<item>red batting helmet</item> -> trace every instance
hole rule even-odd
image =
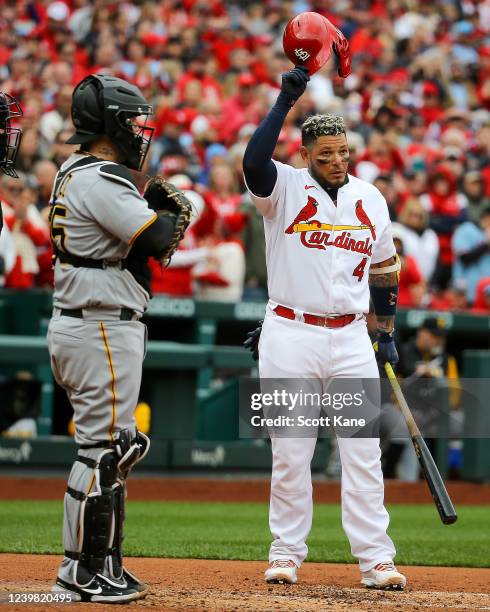
[[[306,67],[310,75],[319,70],[327,61],[333,48],[339,62],[338,75],[346,78],[351,73],[351,61],[348,42],[342,33],[325,17],[315,12],[303,12],[291,19],[286,26],[283,37],[283,46],[286,56],[296,65],[302,65]]]

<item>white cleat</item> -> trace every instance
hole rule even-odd
[[[361,583],[369,588],[385,590],[404,590],[406,583],[406,577],[397,570],[392,560],[378,564],[371,570],[367,572],[363,572]]]
[[[278,559],[272,562],[269,567],[265,572],[265,579],[267,583],[288,584],[295,584],[297,581],[297,565],[291,560]]]

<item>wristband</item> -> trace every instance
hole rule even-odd
[[[375,314],[379,316],[394,316],[396,313],[398,294],[398,286],[384,287],[370,285],[370,294],[373,302]]]

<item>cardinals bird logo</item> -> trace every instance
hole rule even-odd
[[[355,213],[360,225],[324,223],[314,218],[318,211],[319,206],[314,197],[308,196],[307,204],[299,212],[294,220],[285,231],[286,235],[299,234],[301,243],[304,247],[323,250],[331,246],[370,256],[372,255],[371,237],[355,238],[356,232],[369,230],[374,242],[376,238],[375,227],[362,207],[362,200],[358,200],[355,205]]]
[[[369,227],[373,240],[376,241],[376,235],[374,227],[370,220],[368,216],[362,207],[362,201],[360,198],[355,205],[355,212],[357,217],[362,224]]]
[[[294,220],[291,224],[284,232],[291,235],[294,231],[294,226],[299,223],[307,221],[315,215],[317,211],[318,205],[317,201],[312,196],[308,196],[308,200],[306,205],[302,208]]]

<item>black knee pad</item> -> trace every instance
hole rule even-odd
[[[150,441],[148,437],[137,430],[136,435],[132,437],[128,429],[126,429],[119,432],[117,441],[115,443],[115,448],[119,459],[118,464],[118,468],[123,478],[127,478],[130,471],[134,465],[145,457],[150,447]]]
[[[117,463],[117,458],[115,450],[109,449],[102,453],[98,460],[99,481],[101,488],[112,488],[116,483],[118,474]]]

